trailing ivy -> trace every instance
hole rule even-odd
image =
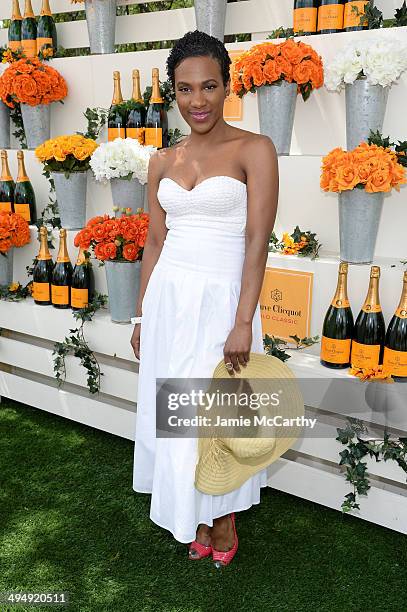
[[[22,116],[20,104],[16,104],[14,108],[10,110],[10,116],[13,123],[16,129],[12,132],[13,134],[19,142],[22,149],[27,149],[27,143],[26,138]]]
[[[24,286],[19,282],[13,282],[8,285],[0,285],[0,299],[16,302],[23,300],[32,295],[32,281],[30,281]]]
[[[288,342],[281,338],[265,334],[263,338],[263,344],[266,354],[277,358],[284,362],[292,356],[287,353],[285,349],[290,348]],[[319,342],[319,336],[299,338],[296,334],[288,336],[296,343],[295,350],[300,350],[311,346]]]
[[[108,110],[100,107],[90,108],[88,107],[83,114],[86,119],[88,123],[86,133],[77,132],[87,138],[95,140],[99,137],[101,131],[107,122],[108,116]]]

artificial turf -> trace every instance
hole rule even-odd
[[[175,541],[169,533],[149,520],[150,496],[132,491],[133,443],[129,441],[4,398],[0,406],[0,592],[8,590],[45,592],[68,591],[71,603],[68,608],[39,606],[0,607],[1,612],[65,609],[83,612],[210,612],[214,611],[337,612],[407,612],[407,549],[405,536],[270,488],[262,489],[260,504],[235,516],[240,548],[231,565],[220,570],[213,568],[210,560],[192,561],[187,560],[187,546]]]

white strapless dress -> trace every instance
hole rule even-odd
[[[199,492],[194,486],[195,468],[197,461],[197,438],[156,438],[155,378],[211,378],[215,367],[223,357],[224,344],[233,326],[240,293],[242,269],[245,255],[245,232],[247,209],[247,188],[243,182],[228,176],[214,176],[204,180],[188,191],[170,178],[162,178],[157,195],[162,208],[166,211],[166,225],[168,230],[161,254],[153,270],[143,299],[133,481],[133,488],[135,492],[151,493],[150,519],[158,525],[170,531],[179,542],[188,543],[195,539],[197,526],[202,522],[212,527],[213,519],[232,512],[242,511],[260,502],[260,488],[267,485],[267,469],[262,470],[248,480],[239,488],[224,495],[210,495]],[[259,303],[252,324],[253,336],[251,351],[263,353],[263,341]]]

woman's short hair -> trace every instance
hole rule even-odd
[[[171,50],[166,63],[168,77],[175,88],[175,69],[183,60],[190,57],[207,56],[211,57],[219,63],[222,75],[224,85],[226,85],[230,77],[229,70],[231,62],[229,55],[223,43],[218,39],[198,30],[194,30],[186,33],[183,37],[176,41],[175,45]]]

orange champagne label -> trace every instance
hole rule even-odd
[[[354,1],[347,3],[344,10],[344,28],[357,27],[361,25],[360,22],[361,17],[365,12],[365,7],[368,3],[368,0],[354,0]],[[352,11],[353,7],[357,7],[358,11],[361,14],[358,16],[356,11]]]
[[[317,19],[318,9],[310,7],[308,8],[298,8],[294,10],[294,32],[316,32],[317,23]]]
[[[29,204],[25,203],[15,203],[14,206],[14,211],[22,216],[28,223],[31,221],[30,208]]]
[[[319,8],[318,17],[318,31],[325,30],[339,30],[343,28],[344,6],[340,4],[333,4],[329,5],[324,5]]]
[[[132,138],[138,140],[139,144],[144,144],[144,136],[145,128],[128,128],[127,126],[126,130],[126,134],[128,138]]]
[[[371,345],[361,344],[355,341],[352,342],[351,359],[351,364],[353,367],[364,368],[373,368],[379,366],[380,345]]]
[[[344,339],[340,340],[328,338],[322,335],[321,348],[321,359],[327,362],[337,364],[346,364],[350,362],[351,339]]]
[[[75,288],[71,287],[71,306],[78,308],[83,308],[87,306],[89,302],[88,297],[88,289],[84,288],[80,289],[81,288]]]
[[[0,212],[12,212],[11,202],[0,202]]]
[[[21,46],[23,50],[23,51],[28,58],[32,58],[37,56],[37,41],[32,39],[28,39],[26,40],[22,40],[21,42]]]
[[[154,146],[158,148],[162,148],[162,128],[145,128],[145,145],[150,145]]]
[[[398,351],[390,349],[385,346],[384,352],[383,369],[389,370],[392,375],[397,376],[407,377],[407,352],[403,351]]]
[[[21,47],[21,41],[16,41],[12,40],[14,41],[9,41],[8,44],[9,49],[10,49],[14,52],[18,51]]]
[[[69,286],[58,286],[52,285],[51,287],[52,299],[52,303],[55,304],[68,304],[69,306]]]
[[[37,301],[50,301],[50,284],[47,282],[33,282],[33,299]]]
[[[52,38],[37,38],[37,54],[39,53],[44,45],[48,45],[52,47],[53,47],[53,42]]]
[[[362,309],[364,312],[369,313],[377,313],[382,312],[382,310],[381,305],[365,305]]]
[[[407,310],[399,307],[394,315],[402,319],[407,319]]]
[[[108,128],[108,140],[109,142],[113,141],[117,138],[120,138],[125,139],[126,137],[126,131],[124,127],[116,127],[114,128]]]
[[[333,307],[338,308],[345,308],[350,307],[350,303],[348,299],[344,299],[342,300],[333,300],[331,304]]]

